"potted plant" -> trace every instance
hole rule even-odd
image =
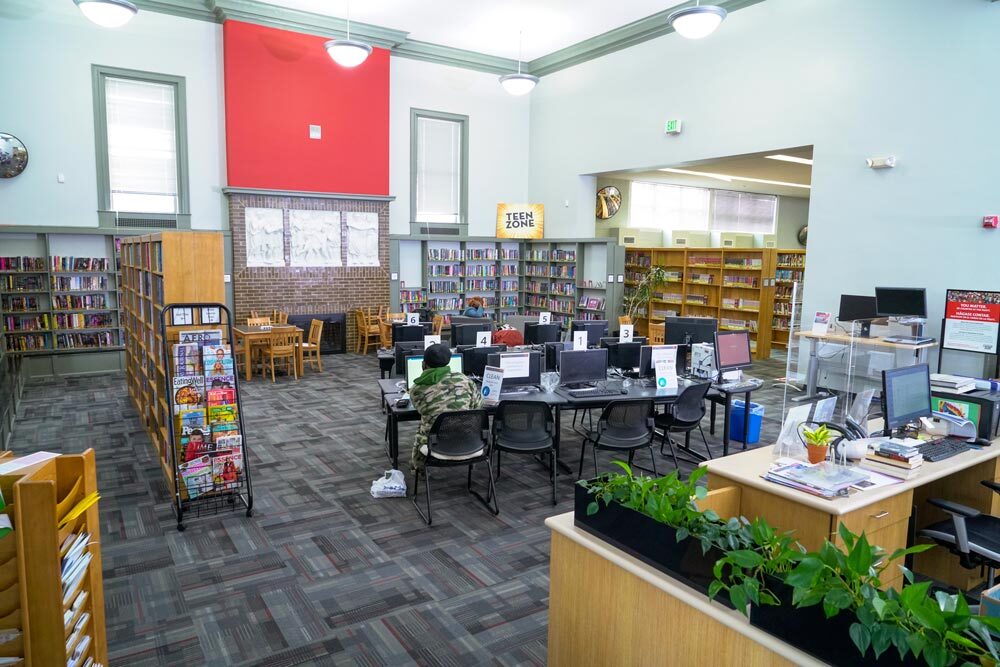
[[[830,441],[834,438],[834,433],[824,425],[822,423],[813,429],[803,428],[801,432],[807,449],[809,462],[814,464],[822,462],[827,458]]]
[[[648,304],[657,286],[667,282],[667,273],[663,266],[651,266],[643,277],[631,292],[624,297],[623,302],[624,314],[628,316],[635,322],[641,309],[648,308]]]

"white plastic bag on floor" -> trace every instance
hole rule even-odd
[[[405,497],[407,492],[405,477],[401,471],[393,469],[384,473],[383,477],[379,478],[372,482],[371,489],[371,494],[374,498]]]

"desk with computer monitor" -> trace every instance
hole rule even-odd
[[[604,320],[572,320],[570,326],[569,340],[573,341],[573,334],[586,330],[588,337],[588,347],[597,347],[600,343],[600,338],[608,336],[608,321]]]

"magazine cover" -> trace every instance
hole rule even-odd
[[[202,369],[199,345],[192,343],[183,343],[173,345],[175,371],[175,375],[197,375],[202,373]]]
[[[212,388],[209,383],[206,389],[207,397],[207,403],[209,407],[223,405],[236,405],[236,391],[232,388]]]
[[[204,401],[204,392],[205,386],[204,379],[200,376],[174,376],[173,381],[174,413],[177,414],[183,410],[190,410],[201,406]]]
[[[178,430],[181,433],[189,432],[191,428],[204,428],[206,421],[206,410],[201,407],[196,409],[187,409],[177,412],[177,417],[176,421]]]
[[[234,366],[229,345],[205,345],[202,347],[203,361],[203,365],[206,375],[232,375]]]
[[[211,429],[207,426],[201,427],[193,427],[186,432],[181,434],[180,439],[180,460],[186,463],[209,453],[210,445]]]
[[[212,429],[212,439],[215,449],[219,449],[218,444],[221,438],[228,436],[238,436],[240,435],[238,423],[221,423],[213,426]]]
[[[208,408],[208,419],[210,424],[229,423],[233,423],[237,421],[237,407],[234,405],[220,405],[216,406],[212,406]]]
[[[207,455],[195,459],[178,466],[179,471],[190,499],[194,499],[203,494],[212,490],[213,476],[213,467],[211,458]]]
[[[235,378],[233,374],[217,375],[210,374],[205,376],[204,381],[206,389],[210,390],[215,389],[235,389]],[[235,402],[235,393],[233,399]]]
[[[226,451],[233,452],[238,452],[242,455],[242,435],[223,435],[218,437],[214,444],[218,452]],[[242,464],[240,469],[242,470]]]
[[[193,343],[199,345],[221,345],[222,341],[222,329],[212,329],[210,330],[188,330],[179,332],[179,343]]]
[[[234,451],[233,453],[217,456],[212,458],[213,482],[216,489],[229,490],[235,489],[238,485],[239,477],[242,472],[242,452]]]

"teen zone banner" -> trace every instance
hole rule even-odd
[[[507,204],[501,203],[497,205],[496,234],[497,238],[522,239],[542,239],[544,226],[544,204]]]
[[[947,290],[944,329],[942,337],[942,347],[947,349],[996,354],[998,339],[1000,335],[1000,292],[992,291]]]

